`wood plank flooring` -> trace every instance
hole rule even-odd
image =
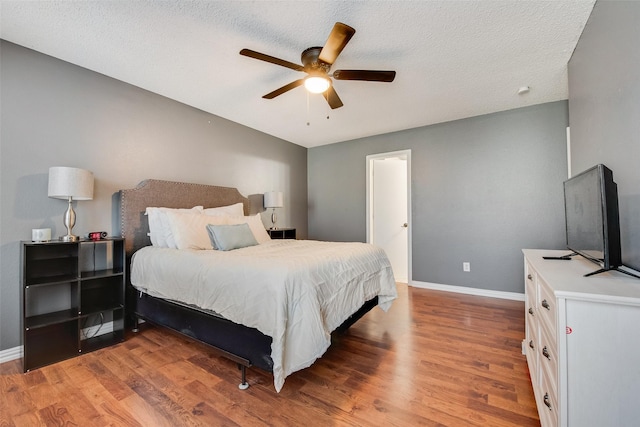
[[[0,426],[340,426],[540,426],[525,358],[521,353],[521,341],[524,335],[524,304],[520,302],[418,289],[398,284],[400,297],[387,314],[376,308],[334,341],[327,353],[311,367],[289,376],[281,393],[275,392],[271,375],[256,369],[249,369],[246,374],[251,387],[245,391],[238,390],[240,374],[235,364],[214,354],[205,346],[161,328],[149,327],[137,334],[130,333],[124,343],[23,374],[20,360],[0,364]]]

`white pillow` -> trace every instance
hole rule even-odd
[[[240,202],[233,205],[226,206],[213,208],[208,208],[202,210],[205,215],[218,216],[243,216],[244,212],[243,203]]]
[[[165,213],[169,223],[175,243],[177,249],[212,249],[212,245],[207,230],[207,225],[211,224],[218,225],[223,225],[227,224],[227,217],[219,217],[187,213],[181,212],[169,211]]]
[[[238,224],[247,223],[253,234],[257,242],[260,244],[271,240],[271,239],[264,226],[260,214],[255,214],[257,215],[251,216],[229,217],[227,224],[233,225]]]
[[[195,214],[202,214],[203,206],[197,206],[190,209],[177,209],[161,207],[147,207],[145,213],[148,217],[151,242],[153,246],[164,247],[170,247],[175,248],[175,242],[174,242],[169,224],[165,214],[168,211],[174,211]]]

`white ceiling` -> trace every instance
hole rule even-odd
[[[302,146],[311,147],[568,98],[567,64],[596,0],[554,1],[515,0],[499,1],[182,1],[174,0],[154,1],[0,1],[1,38],[145,89]],[[305,75],[300,72],[239,55],[244,47],[299,64],[301,52],[307,47],[323,45],[336,20],[356,28],[356,33],[331,69],[396,70],[397,76],[393,83],[334,81],[334,86],[345,106],[331,111],[322,95],[308,95],[301,86],[269,101],[261,96]],[[531,86],[527,95],[516,94],[520,86]]]

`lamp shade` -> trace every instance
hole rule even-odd
[[[268,192],[264,193],[264,208],[278,208],[283,207],[283,192],[272,191],[274,192]]]
[[[62,199],[67,199],[71,197],[75,200],[93,200],[94,178],[93,173],[87,170],[69,167],[52,167],[49,169],[48,190],[48,197]]]

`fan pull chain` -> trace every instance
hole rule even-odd
[[[306,105],[307,103],[307,126],[310,126],[310,95],[308,91],[307,90],[306,96],[307,100]]]
[[[310,126],[310,96],[311,96],[309,92],[307,92],[306,95],[307,118],[306,124],[308,125],[306,126]],[[328,120],[330,119],[330,115],[328,112],[326,118]],[[329,109],[329,113],[331,110]],[[331,107],[326,107],[328,108],[330,108]]]

